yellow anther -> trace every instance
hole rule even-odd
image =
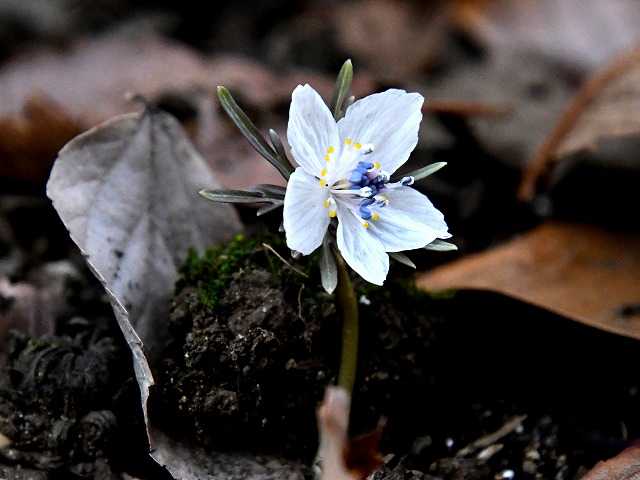
[[[335,148],[333,146],[329,146],[326,153],[331,154],[335,152]]]
[[[325,179],[321,179],[320,178],[319,183],[321,187],[325,187],[329,185],[328,184],[326,180]]]
[[[346,139],[345,137],[344,143],[347,145],[351,145],[352,143],[352,139],[347,137]]]
[[[376,169],[380,169],[381,167],[381,166],[380,162],[374,162],[373,166],[375,170]]]
[[[328,173],[326,168],[323,168],[320,173],[321,177],[323,177],[327,175],[327,173]]]
[[[380,218],[380,214],[377,212],[373,212],[371,218],[374,222],[379,220]]]
[[[337,211],[335,210],[330,210],[328,213],[329,217],[331,218],[335,218],[337,215]]]
[[[331,204],[330,200],[328,199],[329,198],[325,199],[323,203],[324,207],[325,208],[329,208]]]
[[[357,150],[361,149],[362,145],[361,143],[356,143],[353,145],[356,150]]]
[[[330,156],[331,155],[327,154],[324,156],[324,160],[327,162],[331,161],[330,160]]]
[[[362,221],[362,226],[366,229],[368,229],[370,225],[369,226],[369,222],[365,221],[363,223]]]

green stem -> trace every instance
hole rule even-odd
[[[338,312],[342,321],[342,350],[340,367],[338,385],[344,388],[351,395],[355,381],[357,369],[359,334],[359,321],[358,308],[356,296],[350,276],[345,261],[337,251],[336,260],[338,271],[338,283],[336,291],[337,303]]]

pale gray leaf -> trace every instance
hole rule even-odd
[[[327,239],[324,240],[319,264],[321,276],[321,282],[324,289],[331,295],[337,286],[338,280],[336,259]]]
[[[400,263],[411,268],[416,269],[416,266],[414,262],[405,254],[398,252],[390,252],[389,255],[391,258]]]
[[[132,351],[134,370],[141,390],[142,404],[146,419],[146,403],[153,380],[145,352],[153,362],[165,340],[169,302],[180,265],[191,247],[202,250],[206,246],[230,237],[242,227],[234,211],[230,206],[214,206],[199,199],[197,192],[204,187],[217,187],[216,182],[202,158],[196,152],[175,119],[168,114],[155,110],[148,110],[142,114],[131,114],[117,117],[77,137],[63,148],[53,168],[47,187],[47,193],[72,238],[84,254],[89,265],[108,293],[119,325]]]
[[[424,249],[436,251],[453,251],[458,250],[458,247],[454,244],[438,239],[437,239],[425,246]]]

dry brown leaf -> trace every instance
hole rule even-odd
[[[578,152],[595,149],[604,142],[631,136],[640,136],[640,52],[639,47],[618,58],[601,71],[596,73],[579,91],[569,105],[551,133],[529,163],[519,190],[519,197],[523,200],[531,200],[535,193],[536,187],[542,176],[549,171],[553,164]],[[629,155],[637,156],[637,152],[629,150]]]
[[[556,223],[547,223],[503,245],[440,267],[419,277],[418,285],[427,290],[474,289],[495,291],[539,306],[583,323],[640,340],[640,234],[631,234],[607,232],[591,226]]]
[[[81,126],[60,106],[43,95],[36,95],[26,99],[23,109],[19,114],[6,116],[0,120],[0,176],[14,179],[40,183],[44,182],[59,149],[67,142],[82,131]]]
[[[640,446],[633,446],[623,451],[622,453],[610,460],[598,463],[595,467],[582,478],[582,480],[637,480],[640,476]]]

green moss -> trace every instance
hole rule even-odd
[[[299,283],[304,280],[302,276],[292,270],[280,259],[276,255],[264,248],[263,244],[267,244],[274,248],[284,258],[288,258],[288,250],[281,235],[264,235],[248,238],[243,235],[237,235],[234,239],[223,245],[210,248],[200,255],[194,250],[190,250],[183,266],[180,270],[180,277],[176,286],[177,293],[187,286],[191,286],[197,289],[200,303],[206,308],[213,309],[217,307],[220,299],[232,278],[233,274],[244,268],[259,265],[268,270],[278,278],[285,278],[292,283]],[[305,257],[299,261],[295,261],[295,268],[311,276],[315,262],[309,257]]]
[[[178,292],[188,285],[197,287],[200,301],[206,308],[215,308],[219,301],[220,296],[230,281],[233,273],[244,266],[249,258],[261,244],[255,239],[250,239],[238,234],[234,239],[226,244],[208,249],[200,256],[194,249],[190,250],[184,265],[180,271],[180,278],[176,287]]]

